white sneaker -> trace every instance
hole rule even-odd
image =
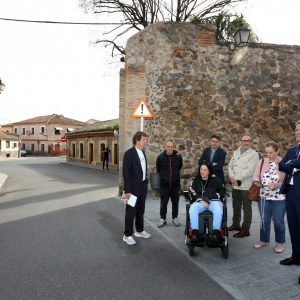
[[[128,236],[128,237],[124,235],[123,237],[123,241],[129,245],[135,245],[136,243],[136,242],[132,236]]]
[[[180,227],[180,224],[178,220],[178,218],[174,218],[172,221],[173,224],[178,227],[179,225]]]
[[[161,218],[158,222],[158,228],[161,228],[166,224],[166,220]]]
[[[135,236],[139,238],[143,238],[147,239],[151,237],[151,234],[146,232],[147,231],[144,231],[140,232],[135,232]]]

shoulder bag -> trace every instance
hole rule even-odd
[[[260,189],[261,187],[256,186],[253,182],[252,184],[248,191],[248,200],[251,201],[258,202],[260,197]],[[261,163],[260,170],[260,181],[261,179],[261,173],[264,161],[264,159],[263,158]]]

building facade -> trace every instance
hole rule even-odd
[[[113,119],[115,120],[100,121],[73,131],[66,134],[67,142],[67,151],[66,155],[68,163],[83,165],[91,167],[102,168],[103,162],[103,151],[107,146],[109,149],[109,169],[117,169],[119,161],[118,150],[118,142],[119,134],[118,119]]]
[[[18,122],[7,124],[1,126],[1,131],[4,132],[17,134],[19,138],[18,144],[21,150],[26,150],[29,155],[66,155],[66,142],[65,135],[69,132],[71,132],[86,125],[87,123],[64,117],[63,115],[53,114],[52,115],[40,116]]]
[[[6,157],[19,157],[19,136],[16,134],[4,132],[0,132],[0,156],[1,158]]]

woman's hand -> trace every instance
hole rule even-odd
[[[209,204],[208,206],[208,203],[203,200],[200,200],[200,203],[206,208],[208,208]]]
[[[273,182],[272,182],[268,184],[267,187],[272,190],[278,189],[277,188],[277,183]]]
[[[258,181],[254,181],[253,183],[258,187],[262,187],[262,184]]]

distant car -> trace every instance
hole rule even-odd
[[[27,155],[27,151],[25,150],[20,150],[20,156],[22,157],[26,157]]]

